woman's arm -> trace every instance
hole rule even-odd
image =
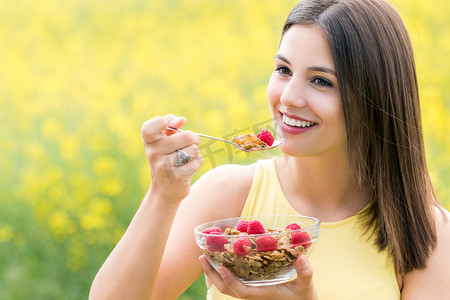
[[[183,170],[173,169],[172,164],[157,171],[154,150],[147,152],[152,173],[152,184],[140,207],[125,234],[99,271],[91,288],[90,299],[176,299],[203,271],[197,257],[202,253],[195,243],[193,228],[206,221],[234,216],[239,216],[249,191],[253,175],[254,166],[242,166],[232,165],[222,166],[208,172],[190,188],[190,177],[199,167],[187,164]],[[233,186],[232,190],[224,187],[230,185]],[[181,199],[187,191],[187,196]],[[171,171],[177,171],[173,173],[166,174]]]
[[[444,214],[438,209],[436,209],[437,247],[427,262],[427,267],[422,270],[416,270],[404,276],[402,294],[402,299],[408,300],[425,299],[447,299],[450,294],[450,214],[444,210]]]
[[[90,293],[89,299],[149,299],[152,292],[164,248],[171,224],[177,209],[177,205],[172,203],[165,203],[162,201],[156,201],[157,196],[149,192],[146,196],[124,235],[98,272],[93,282]]]
[[[98,272],[93,282],[90,293],[90,299],[148,299],[152,293],[154,284],[169,232],[180,202],[189,194],[192,175],[199,169],[203,162],[202,158],[198,154],[199,137],[193,133],[185,132],[173,134],[166,131],[167,126],[181,127],[185,123],[185,119],[172,116],[156,117],[146,122],[142,127],[142,135],[152,177],[152,183],[142,203],[124,235]],[[175,150],[182,149],[189,154],[194,154],[195,158],[182,167],[173,167],[177,157]]]

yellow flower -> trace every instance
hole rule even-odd
[[[63,210],[58,210],[50,215],[49,221],[49,225],[52,232],[56,240],[60,242],[64,241],[68,237],[76,231],[76,226],[74,222],[70,218],[67,212]]]
[[[14,235],[15,235],[14,230],[14,228],[10,225],[2,225],[4,226],[0,226],[0,243],[7,242],[8,242],[13,239]]]

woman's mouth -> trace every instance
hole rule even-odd
[[[285,124],[293,127],[306,128],[310,127],[315,125],[316,123],[308,121],[303,121],[287,117],[287,116],[283,114],[282,117],[282,122]]]
[[[280,128],[282,132],[295,135],[305,133],[311,130],[317,126],[318,125],[317,123],[298,118],[289,117],[281,113],[281,117]]]

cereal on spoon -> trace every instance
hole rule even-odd
[[[243,135],[239,135],[235,137],[233,137],[231,141],[237,144],[241,147],[248,150],[250,149],[254,149],[268,147],[272,146],[274,139],[272,135],[268,130],[264,129],[257,135],[253,133],[248,133]]]

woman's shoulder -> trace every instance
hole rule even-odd
[[[436,217],[436,222],[439,227],[441,225],[448,226],[448,222],[450,221],[450,212],[444,208],[442,207],[435,206],[434,210]]]
[[[198,179],[193,186],[191,191],[191,195],[197,203],[201,202],[207,211],[215,215],[215,218],[230,217],[239,216],[243,208],[251,187],[256,164],[245,165],[227,164],[211,169]],[[221,207],[218,212],[217,207]]]
[[[447,261],[449,261],[448,256],[450,252],[450,213],[445,208],[441,207],[435,207],[435,219],[437,238],[437,247],[440,251],[439,247],[446,247],[446,255]],[[450,268],[448,268],[449,272],[449,278],[450,276]]]
[[[404,276],[404,287],[402,295],[402,299],[443,299],[450,294],[450,287],[447,283],[449,277],[450,279],[450,261],[449,257],[450,249],[450,213],[442,207],[436,207],[434,211],[437,239],[436,247],[427,261],[426,268],[412,271]]]
[[[233,188],[230,190],[237,189],[249,189],[253,179],[254,172],[256,167],[256,163],[248,165],[228,164],[217,167],[206,172],[195,184],[206,185],[217,188]]]
[[[447,258],[450,251],[450,213],[445,208],[438,206],[434,206],[434,212],[436,229],[437,239],[437,249],[435,252],[440,250],[440,247],[447,247],[448,251],[447,254]],[[449,276],[450,274],[450,267],[449,269]]]

